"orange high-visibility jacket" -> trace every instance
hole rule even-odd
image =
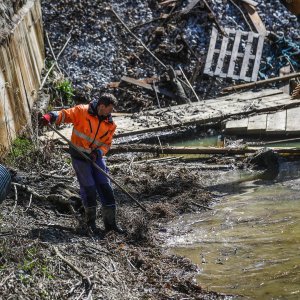
[[[55,122],[58,125],[62,123],[71,123],[74,125],[71,138],[71,142],[76,145],[78,149],[87,153],[91,153],[94,149],[101,149],[103,156],[107,153],[110,148],[112,141],[113,136],[116,128],[116,124],[112,120],[111,116],[107,117],[106,119],[102,120],[96,115],[89,112],[89,105],[78,105],[68,109],[64,109],[58,112],[58,116]]]

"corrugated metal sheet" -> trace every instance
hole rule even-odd
[[[12,33],[0,47],[0,155],[4,148],[8,147],[13,139],[27,126],[31,124],[30,112],[37,95],[41,80],[41,71],[44,65],[44,47],[42,25],[42,18],[40,0],[29,0],[19,11],[19,19],[14,28]]]

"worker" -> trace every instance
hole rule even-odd
[[[106,172],[108,171],[104,157],[109,150],[111,145],[116,126],[112,119],[111,113],[117,104],[117,100],[113,94],[104,93],[98,99],[91,101],[88,105],[81,104],[68,109],[63,109],[58,112],[50,112],[44,115],[41,120],[41,124],[45,126],[52,122],[58,125],[65,123],[73,123],[73,128],[71,142],[81,151],[90,157],[99,167]],[[70,147],[70,153],[72,160],[72,164],[76,174],[79,184],[81,197],[85,211],[85,218],[88,229],[95,233],[99,233],[96,222],[97,192],[102,203],[102,215],[106,233],[112,230],[119,233],[124,233],[124,230],[119,227],[116,222],[116,203],[114,193],[109,178],[97,170],[90,161],[83,158],[74,148]]]

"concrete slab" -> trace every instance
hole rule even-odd
[[[252,134],[257,134],[264,133],[266,129],[267,119],[267,115],[265,114],[261,114],[263,115],[257,115],[249,117],[247,132],[247,133]]]
[[[239,119],[237,120],[233,120],[226,122],[225,129],[225,133],[236,134],[244,133],[247,131],[248,125],[248,117],[246,118]]]
[[[297,108],[292,108],[287,110],[287,116],[286,129],[286,133],[300,133],[300,107],[295,107]]]
[[[267,119],[267,124],[266,133],[269,134],[280,134],[285,133],[286,127],[286,114],[287,114],[286,110],[282,110],[284,111],[275,112],[277,113],[268,114]]]

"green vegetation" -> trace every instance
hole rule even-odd
[[[21,273],[19,277],[23,284],[25,284],[25,285],[29,283],[32,276],[39,275],[50,280],[54,279],[54,277],[51,273],[49,269],[47,260],[43,257],[39,257],[38,249],[35,247],[33,247],[26,250],[25,253],[23,262],[20,264],[19,269]]]
[[[55,88],[57,92],[61,99],[68,102],[66,103],[70,105],[72,104],[72,98],[74,95],[74,89],[71,82],[67,79],[64,79],[56,83]]]
[[[14,159],[28,155],[34,148],[32,141],[25,137],[18,137],[13,141],[11,151],[9,155],[9,160]]]
[[[44,163],[48,163],[54,151],[53,147],[53,143],[49,142],[41,142],[41,141],[37,144],[29,138],[25,137],[18,137],[13,141],[10,152],[6,155],[4,159],[6,164],[10,166],[14,166],[18,168],[18,169],[22,169],[27,170],[30,165],[30,169],[35,166],[38,166]]]
[[[53,271],[51,269],[51,261],[44,254],[43,248],[38,244],[33,245],[31,244],[24,245],[25,241],[13,239],[14,240],[0,242],[0,276],[5,276],[5,274],[9,273],[14,269],[18,279],[23,285],[27,286],[31,284],[35,284],[42,278],[51,281],[55,278]],[[41,286],[39,291],[41,298],[47,298],[47,293]]]

